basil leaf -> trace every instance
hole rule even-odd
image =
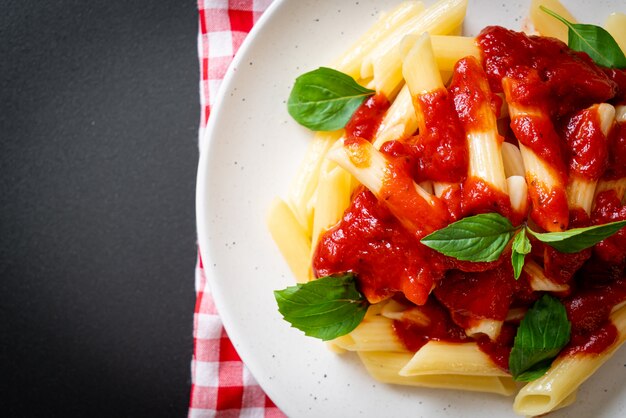
[[[466,261],[483,262],[494,261],[498,259],[513,235],[515,229],[508,219],[497,213],[487,213],[464,218],[430,234],[420,240],[423,244],[445,255]]]
[[[533,380],[543,375],[563,347],[569,342],[571,327],[565,308],[559,300],[546,294],[534,304],[524,317],[521,322],[516,335],[509,359],[509,369],[514,379],[520,381],[528,381]]]
[[[373,95],[375,91],[362,87],[351,77],[341,72],[325,67],[321,67],[316,70],[303,74],[297,78],[290,94],[287,105],[289,114],[300,124],[312,130],[321,131],[330,131],[343,128],[350,119],[355,111],[367,97]]]
[[[541,233],[535,232],[528,228],[528,232],[540,241],[541,241],[564,253],[573,253],[581,251],[594,245],[617,232],[626,225],[626,220],[582,228],[576,228],[561,232]]]
[[[512,244],[512,249],[511,260],[514,272],[514,277],[516,280],[519,279],[525,260],[525,255],[531,252],[531,244],[525,232],[526,228],[523,228],[514,238]]]
[[[353,330],[362,320],[368,308],[368,301],[356,290],[355,276],[349,273],[341,276],[327,276],[322,278],[274,292],[279,311],[292,326],[303,331],[307,335],[325,340],[330,340],[346,334]]]
[[[564,23],[568,28],[568,46],[573,50],[587,53],[596,63],[602,66],[612,68],[626,68],[626,57],[614,38],[604,29],[598,26],[587,24],[576,24],[569,21],[543,6],[539,6],[541,10]]]

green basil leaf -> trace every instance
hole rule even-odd
[[[312,130],[321,131],[330,131],[343,128],[350,119],[355,111],[367,97],[376,92],[363,87],[348,75],[330,68],[321,67],[316,70],[303,74],[297,78],[290,94],[287,105],[289,114],[300,124]]]
[[[578,252],[590,247],[607,238],[617,232],[626,225],[626,220],[582,228],[576,228],[561,232],[541,233],[535,232],[528,228],[527,229],[529,233],[539,240],[551,246],[559,251],[566,253],[573,253]]]
[[[355,276],[349,273],[341,276],[327,276],[322,278],[274,292],[279,311],[292,326],[302,331],[307,335],[325,340],[330,340],[346,334],[353,330],[362,320],[369,306],[367,301],[356,288]]]
[[[626,57],[614,38],[604,29],[598,26],[587,24],[576,24],[569,21],[543,6],[539,6],[541,10],[564,23],[568,28],[568,46],[575,51],[585,52],[599,65],[610,68],[626,68]]]
[[[531,252],[531,244],[525,232],[526,228],[523,228],[514,238],[512,244],[512,250],[511,259],[514,272],[514,277],[517,281],[521,273],[525,260],[525,255]]]
[[[549,368],[552,361],[570,340],[571,326],[565,308],[558,299],[546,294],[534,304],[524,317],[521,322],[516,335],[509,359],[509,368],[514,380],[525,381],[533,380],[542,375]]]
[[[487,262],[497,260],[514,234],[515,229],[508,219],[497,213],[487,213],[464,218],[430,234],[420,240],[423,244],[445,255],[466,261]]]

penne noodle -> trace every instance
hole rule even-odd
[[[476,324],[470,327],[465,329],[466,335],[473,337],[479,337],[480,335],[484,335],[488,336],[490,340],[495,341],[500,334],[501,329],[503,324],[503,321],[496,320],[492,319],[479,319]]]
[[[524,176],[526,171],[524,165],[523,159],[520,150],[516,145],[507,142],[503,142],[501,150],[505,174],[506,177],[517,176]]]
[[[419,204],[426,211],[430,213],[431,219],[431,225],[445,225],[447,215],[441,201],[428,193],[411,179],[406,173],[394,172],[391,164],[382,153],[375,149],[373,145],[366,141],[357,141],[343,147],[332,150],[327,156],[348,171],[375,195],[384,202],[398,220],[410,231],[422,234],[424,222],[413,213],[406,213],[403,201],[410,198],[415,204]],[[391,191],[384,189],[384,184],[390,182],[392,178],[396,181],[402,181],[412,185],[400,195]],[[429,224],[428,228],[433,228]]]
[[[615,116],[615,108],[609,104],[603,103],[598,105],[594,105],[578,114],[582,118],[581,127],[574,134],[578,139],[583,138],[585,143],[585,150],[601,147],[606,147],[608,134],[614,122]],[[581,208],[590,216],[596,188],[599,177],[591,177],[583,175],[574,170],[570,166],[570,173],[566,190],[568,201],[568,206],[572,209]],[[602,136],[598,136],[596,130],[600,129]],[[578,153],[584,156],[584,151]],[[596,144],[597,141],[602,143]]]
[[[523,267],[523,271],[528,275],[530,287],[534,291],[559,292],[567,292],[571,287],[567,284],[556,283],[545,275],[543,268],[534,261],[530,259],[527,259]]]
[[[547,231],[553,232],[565,230],[569,222],[569,208],[560,202],[567,203],[567,197],[565,189],[566,185],[562,176],[547,162],[542,160],[540,156],[520,142],[519,146],[526,172],[528,191],[532,201],[531,214],[533,221]],[[538,130],[541,125],[541,135],[545,138],[551,137],[557,144],[559,140],[552,124],[545,112],[540,109],[525,107],[516,102],[513,94],[515,81],[505,77],[502,82],[512,122],[512,127],[518,139],[528,135],[539,135]]]
[[[405,36],[409,34],[420,34],[426,32],[433,34],[443,35],[453,32],[462,24],[467,6],[467,0],[439,0],[414,19],[410,19],[391,36],[378,44],[369,56],[364,59],[361,69],[361,79],[373,76],[377,91],[382,93],[388,97],[393,97],[400,87],[402,79],[401,62],[401,57],[397,49]]]
[[[422,2],[414,1],[406,1],[399,4],[396,8],[381,16],[379,20],[352,45],[337,61],[332,67],[347,74],[356,79],[361,78],[360,69],[363,59],[380,43],[390,36],[408,20],[413,20],[424,11],[425,8]]]
[[[377,351],[400,352],[406,352],[407,350],[397,336],[393,328],[393,320],[380,315],[373,315],[365,318],[349,335],[352,341],[352,345],[343,347],[347,350],[354,351]]]
[[[507,178],[507,183],[509,194],[509,199],[511,204],[511,208],[518,214],[525,216],[528,211],[528,201],[527,186],[525,177],[516,175]]]
[[[410,353],[364,352],[358,352],[359,356],[369,373],[376,379],[385,383],[436,388],[456,389],[469,391],[493,393],[508,396],[515,392],[516,386],[511,378],[502,376],[460,375],[449,374],[441,375],[400,376],[399,371],[413,358]]]
[[[432,46],[437,66],[441,72],[449,72],[453,71],[455,64],[461,59],[465,57],[470,56],[480,59],[481,55],[480,50],[475,42],[475,38],[462,36],[450,36],[432,35],[431,40]]]
[[[337,166],[329,160],[325,160],[322,164],[319,180],[316,192],[316,200],[313,220],[312,237],[311,246],[314,251],[320,235],[338,222],[341,218],[345,210],[350,205],[351,191],[351,175],[342,168]]]
[[[287,201],[300,225],[306,230],[309,237],[312,229],[313,217],[312,209],[308,205],[316,190],[319,178],[319,172],[323,159],[330,148],[340,137],[343,131],[337,131],[333,132],[317,132],[308,146],[304,160],[301,164],[293,180],[288,193],[288,197]]]
[[[496,366],[487,355],[480,350],[477,344],[473,342],[465,343],[449,343],[443,342],[431,341],[418,350],[414,355],[398,373],[402,376],[435,375],[445,375],[449,374],[456,375],[483,376],[510,376],[509,373]]]
[[[277,198],[272,201],[267,218],[267,224],[272,237],[290,268],[299,283],[308,282],[310,275],[310,256],[311,250],[310,241],[306,232],[302,227],[291,210],[285,202]]]
[[[383,118],[376,133],[373,143],[375,148],[379,149],[385,142],[393,140],[401,140],[414,134],[418,128],[417,117],[412,103],[411,94],[407,85],[404,85]]]
[[[570,22],[577,23],[576,19],[571,14],[558,0],[531,0],[530,14],[531,20],[536,31],[543,36],[546,36],[556,38],[566,43],[568,40],[567,27],[549,15],[542,11],[539,7],[541,5],[555,12]]]

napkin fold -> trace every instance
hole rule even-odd
[[[266,395],[241,360],[224,329],[210,291],[199,251],[195,274],[196,301],[193,330],[194,340],[194,352],[191,364],[192,379],[188,418],[228,417],[285,417],[282,413]],[[233,58],[248,33],[272,0],[198,0],[199,20],[198,49],[200,68],[200,91],[201,117],[199,133],[199,149],[203,152],[204,131],[222,81]]]

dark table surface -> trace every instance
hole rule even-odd
[[[0,416],[158,417],[185,416],[189,399],[194,293],[195,236],[194,194],[197,159],[198,100],[197,19],[196,2],[175,0],[149,1],[58,1],[0,1],[0,296]]]

